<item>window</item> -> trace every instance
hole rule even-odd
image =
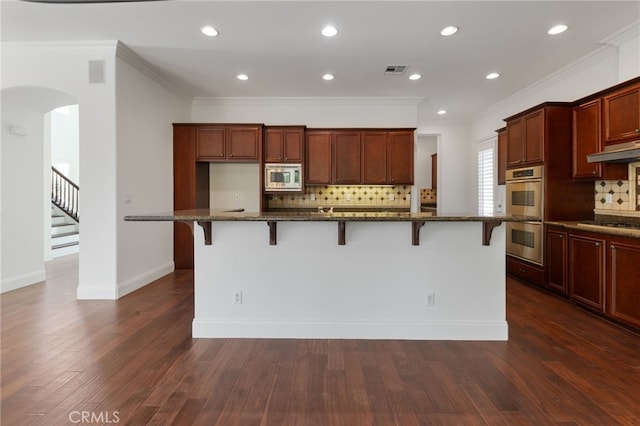
[[[477,161],[478,169],[478,215],[492,215],[494,211],[494,163],[495,141],[493,140],[479,144]]]

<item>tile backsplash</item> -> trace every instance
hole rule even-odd
[[[595,182],[595,209],[600,210],[627,211],[635,210],[637,202],[636,204],[630,198],[630,180],[601,180]]]
[[[336,185],[325,185],[323,186],[307,186],[303,194],[275,194],[269,196],[268,205],[270,209],[287,208],[304,208],[331,207],[356,208],[360,207],[371,208],[395,208],[410,209],[411,201],[411,186],[388,186],[354,185],[350,186]]]

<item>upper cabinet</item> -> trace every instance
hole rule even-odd
[[[506,127],[496,130],[498,135],[497,138],[497,184],[500,185],[504,185],[506,182],[507,153],[507,134]]]
[[[322,184],[331,184],[333,179],[332,172],[332,132],[324,130],[307,130],[305,140],[305,185]]]
[[[395,185],[412,185],[414,181],[414,131],[393,131],[388,133],[387,144],[387,160],[388,166],[387,183]]]
[[[334,167],[334,183],[342,185],[347,184],[360,184],[361,148],[361,135],[359,131],[334,131],[332,136],[333,140],[334,159],[333,163]]]
[[[262,125],[194,125],[195,131],[196,155],[196,160],[212,162],[223,161],[252,162],[258,162],[260,156],[262,140]]]
[[[601,100],[597,99],[577,106],[573,108],[573,178],[578,179],[585,178],[589,179],[598,178],[602,178],[602,163],[591,163],[587,162],[587,155],[602,151],[602,144],[600,124],[601,110]]]
[[[605,144],[615,144],[640,139],[640,82],[615,91],[603,97],[603,139]]]
[[[507,121],[507,167],[517,167],[527,165],[540,164],[544,162],[544,115],[545,109],[541,109]]]
[[[571,173],[567,166],[571,160],[571,108],[572,104],[563,102],[547,102],[506,119],[506,149],[506,168],[509,169],[542,164],[549,166],[567,168],[569,177]]]
[[[414,134],[413,130],[387,130],[383,129],[369,130],[346,129],[334,130],[327,129],[319,130],[312,129],[306,131],[305,158],[306,185],[326,184],[351,185],[366,184],[378,184],[409,185],[413,184],[413,160]]]
[[[266,126],[264,132],[264,163],[302,163],[304,158],[303,153],[305,130],[304,126],[289,126],[285,127],[277,126]]]

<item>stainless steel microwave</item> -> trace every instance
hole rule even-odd
[[[301,164],[283,163],[267,163],[265,166],[265,174],[264,178],[265,186],[265,191],[283,191],[293,192],[302,190],[302,168]]]

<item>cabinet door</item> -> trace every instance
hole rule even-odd
[[[303,161],[303,151],[304,129],[300,128],[295,129],[285,129],[283,136],[283,162],[300,163]]]
[[[497,175],[497,185],[504,185],[506,182],[507,151],[507,135],[506,128],[498,131],[497,144],[497,149],[498,153],[497,158],[497,168],[498,166]]]
[[[544,110],[540,110],[527,115],[523,117],[524,139],[524,152],[523,163],[528,164],[541,163],[544,159]]]
[[[387,183],[395,185],[413,185],[414,179],[414,160],[413,156],[414,142],[414,136],[413,132],[389,132],[387,146]]]
[[[624,89],[604,97],[603,100],[603,118],[604,144],[614,144],[636,139],[640,136],[640,86],[637,85],[630,88]]]
[[[438,157],[437,153],[431,155],[431,171],[432,185],[432,189],[437,189],[437,180],[438,170],[437,172]]]
[[[227,149],[227,160],[234,160],[245,161],[249,160],[258,161],[260,151],[259,146],[261,141],[260,132],[261,129],[257,127],[229,127],[227,131],[227,138],[228,142]]]
[[[265,129],[264,136],[265,137],[264,144],[264,161],[268,163],[277,163],[282,162],[284,157],[283,148],[284,134],[284,130],[280,128],[275,129]]]
[[[569,266],[570,270],[569,279],[569,294],[571,298],[577,302],[600,312],[604,312],[604,281],[605,259],[605,240],[589,236],[575,235],[571,234],[569,237]]]
[[[523,144],[523,128],[522,119],[520,118],[511,121],[507,123],[507,167],[512,167],[521,165],[524,157]]]
[[[210,127],[200,126],[196,128],[196,158],[199,160],[224,160],[226,151],[225,141],[226,131],[224,127]]]
[[[587,163],[587,155],[602,151],[600,122],[601,112],[601,101],[598,99],[579,106],[573,109],[573,177],[577,179],[584,178],[590,179],[602,177],[602,167],[601,163]]]
[[[386,154],[387,136],[387,132],[364,131],[362,135],[362,184],[386,184],[387,168]]]
[[[360,148],[360,132],[342,131],[333,131],[334,157],[334,163],[335,167],[334,176],[334,182],[337,184],[360,184],[360,165],[361,161]]]
[[[548,229],[546,235],[545,242],[546,248],[545,252],[546,262],[546,286],[562,294],[567,294],[567,260],[568,253],[567,249],[568,243],[567,241],[568,237],[566,232],[552,229]]]
[[[640,245],[625,243],[613,240],[610,245],[609,249],[610,253],[610,281],[609,314],[614,318],[640,328]]]
[[[309,131],[306,133],[305,144],[305,184],[332,184],[332,132],[328,131]]]

